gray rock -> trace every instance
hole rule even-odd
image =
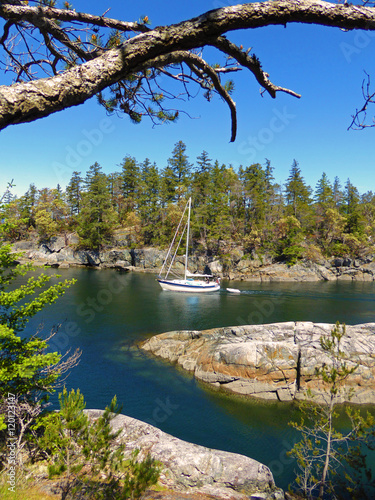
[[[198,332],[194,331],[175,331],[154,336],[142,344],[142,348],[173,363],[177,363],[185,369],[193,372],[195,377],[209,384],[219,385],[229,391],[261,398],[285,401],[307,397],[308,388],[315,395],[317,401],[324,399],[328,393],[328,389],[316,375],[315,368],[332,362],[321,348],[320,338],[328,336],[335,325],[306,322],[287,322],[264,325],[251,325],[220,328]],[[346,326],[346,334],[343,338],[340,348],[344,354],[348,367],[357,367],[354,373],[347,377],[340,398],[340,402],[349,401],[356,403],[375,403],[375,359],[372,354],[375,350],[375,322],[362,325]]]
[[[93,266],[99,266],[101,262],[98,251],[91,250],[87,250],[86,252],[88,265]]]
[[[149,424],[124,415],[118,415],[112,422],[113,429],[122,431],[118,439],[126,444],[125,457],[129,456],[134,449],[141,449],[140,457],[144,458],[146,452],[150,452],[153,458],[163,463],[160,482],[168,488],[179,492],[202,493],[229,499],[230,498],[245,500],[249,498],[267,500],[284,498],[283,491],[276,487],[272,474],[268,467],[250,458],[237,454],[207,448],[186,442],[172,436]],[[91,419],[98,418],[103,412],[99,410],[85,410]]]
[[[47,242],[45,244],[51,252],[59,252],[64,248],[67,246],[67,238],[66,238],[62,236],[55,236],[57,237],[53,237]]]
[[[73,252],[73,257],[76,263],[82,265],[88,265],[89,261],[88,260],[87,252],[83,250],[77,250]]]

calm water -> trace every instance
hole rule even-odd
[[[79,347],[82,351],[81,363],[71,373],[66,384],[68,389],[79,387],[84,394],[88,408],[104,408],[116,394],[125,414],[144,420],[179,438],[206,446],[244,454],[260,461],[270,467],[279,486],[286,488],[293,474],[293,465],[285,454],[292,446],[297,437],[286,422],[298,416],[293,404],[266,403],[228,395],[199,383],[188,374],[144,353],[137,348],[137,342],[159,333],[176,329],[205,329],[214,327],[256,323],[268,323],[293,320],[355,324],[375,321],[375,285],[371,283],[276,283],[270,284],[223,282],[223,286],[239,287],[243,293],[235,295],[222,291],[218,293],[198,295],[181,294],[162,291],[152,275],[119,273],[113,270],[71,269],[59,271],[63,278],[75,277],[79,281],[56,304],[47,308],[32,320],[28,328],[30,333],[42,322],[46,335],[52,326],[61,323],[61,327],[51,348],[62,352]]]

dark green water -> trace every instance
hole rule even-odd
[[[152,275],[142,274],[121,274],[113,270],[59,270],[63,278],[75,277],[79,281],[56,304],[44,310],[29,324],[28,331],[33,331],[42,321],[46,335],[54,324],[62,325],[50,348],[63,352],[78,347],[82,350],[81,362],[71,373],[66,384],[68,389],[79,387],[84,394],[88,408],[104,408],[115,394],[123,407],[123,413],[148,422],[182,439],[209,447],[240,453],[256,459],[270,467],[279,486],[286,488],[292,477],[294,466],[285,454],[292,446],[297,436],[287,424],[291,419],[297,419],[297,412],[293,404],[266,403],[229,395],[210,389],[194,380],[190,375],[144,353],[136,347],[136,343],[155,334],[176,329],[198,329],[256,323],[268,323],[292,320],[355,324],[375,321],[375,285],[371,283],[278,283],[268,284],[223,282],[223,286],[239,287],[243,293],[236,295],[225,292],[199,295],[181,294],[162,291]]]

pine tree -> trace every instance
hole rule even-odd
[[[30,184],[29,189],[22,198],[21,214],[23,218],[28,220],[28,227],[35,227],[34,210],[37,203],[38,197],[38,191],[35,184]]]
[[[66,188],[66,197],[70,210],[70,215],[74,216],[78,215],[80,210],[81,195],[82,185],[83,180],[80,172],[74,171],[70,180]]]
[[[209,182],[210,188],[207,201],[208,209],[209,232],[208,237],[217,243],[221,240],[226,240],[230,238],[231,234],[230,204],[232,184],[237,177],[231,168],[227,168],[224,164],[220,166],[218,161],[216,160],[211,170]],[[218,250],[215,247],[213,251]]]
[[[342,204],[343,198],[342,185],[341,187],[340,179],[336,176],[334,180],[333,189],[333,198],[335,205],[335,209],[340,209]]]
[[[160,188],[160,182],[159,175],[155,162],[153,165],[147,158],[140,166],[141,172],[140,176],[141,180],[140,186],[139,205],[139,211],[143,224],[143,233],[145,242],[152,242],[157,239],[158,233],[158,229],[157,224],[160,217],[160,208],[159,204]]]
[[[315,194],[314,199],[317,204],[321,213],[323,213],[328,208],[333,208],[334,202],[333,189],[331,184],[326,173],[323,172],[322,176],[318,182],[315,189]]]
[[[75,365],[79,356],[79,351],[59,365],[61,356],[57,353],[46,352],[48,346],[46,341],[41,339],[36,335],[29,337],[22,333],[29,320],[45,307],[54,303],[76,280],[68,280],[46,287],[54,275],[47,276],[42,273],[36,278],[30,277],[19,287],[14,286],[15,280],[25,275],[33,268],[29,265],[14,265],[16,261],[22,254],[12,253],[10,245],[2,245],[0,249],[0,385],[0,431],[5,430],[4,417],[8,411],[5,399],[11,396],[18,425],[17,442],[17,449],[21,458],[21,450],[25,444],[24,437],[47,401],[50,393],[54,391],[57,379],[68,369]],[[2,461],[8,454],[4,445],[4,436],[0,433],[0,470]]]
[[[127,213],[135,211],[137,207],[138,203],[137,197],[138,195],[138,189],[140,177],[140,171],[139,166],[135,158],[131,157],[128,154],[123,160],[120,165],[122,170],[121,174],[122,180],[122,191],[124,208],[122,216],[124,217]]]
[[[195,215],[195,225],[193,222],[193,228],[199,233],[203,242],[206,242],[208,233],[209,219],[208,208],[206,202],[208,199],[211,188],[210,183],[210,173],[212,168],[212,164],[207,152],[203,151],[197,158],[197,169],[193,176],[192,187],[193,204]]]
[[[267,190],[268,187],[265,172],[261,165],[258,163],[245,168],[243,176],[245,215],[246,224],[245,227],[245,233],[255,227],[259,227],[263,225],[267,208],[266,202]]]
[[[175,195],[177,201],[186,193],[187,189],[188,181],[190,180],[191,170],[192,165],[188,161],[188,157],[186,154],[186,145],[182,141],[178,141],[175,146],[172,152],[172,157],[168,159],[168,166],[172,169],[173,175],[175,181],[176,189],[176,193]]]
[[[289,423],[302,434],[301,442],[297,442],[289,454],[293,455],[297,460],[299,471],[296,478],[296,485],[298,492],[302,493],[304,498],[311,500],[329,498],[350,498],[354,500],[373,498],[373,495],[367,496],[363,481],[367,482],[367,490],[371,485],[373,493],[375,484],[370,468],[366,466],[366,454],[361,446],[366,446],[370,449],[374,449],[375,419],[368,411],[365,417],[359,410],[346,406],[345,411],[348,417],[350,428],[341,433],[337,428],[338,415],[337,408],[345,379],[356,371],[357,367],[354,363],[347,359],[341,349],[342,342],[346,332],[345,326],[337,323],[329,335],[320,337],[320,345],[326,356],[323,365],[315,369],[316,374],[320,379],[323,387],[327,388],[327,394],[321,404],[314,402],[304,402],[300,405],[301,413],[301,419],[300,423],[293,422]]]
[[[306,226],[306,224],[310,214],[311,194],[312,191],[309,185],[307,186],[301,174],[301,171],[296,160],[294,159],[285,188],[285,194],[287,205],[287,213],[295,217]]]
[[[85,404],[83,396],[79,390],[69,392],[64,388],[63,392],[59,394],[60,411],[51,413],[45,416],[40,426],[43,430],[42,436],[39,440],[39,445],[48,455],[49,464],[48,469],[50,478],[63,476],[65,480],[58,482],[62,498],[89,498],[93,500],[100,500],[114,498],[119,500],[138,499],[146,489],[157,483],[160,473],[160,469],[149,453],[143,461],[138,459],[139,450],[135,450],[125,466],[123,457],[126,445],[118,442],[122,430],[112,431],[111,423],[121,410],[115,396],[110,404],[99,417],[92,422],[84,412]]]
[[[107,176],[102,172],[99,164],[96,163],[90,167],[85,179],[86,191],[82,194],[81,209],[78,219],[78,233],[80,237],[80,244],[85,247],[96,249],[110,242],[117,220],[117,216],[112,205]]]
[[[346,232],[350,234],[357,233],[361,233],[363,229],[359,204],[360,196],[357,188],[351,183],[349,178],[345,186],[344,195],[344,203],[342,209],[347,218],[346,228]]]

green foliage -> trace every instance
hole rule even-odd
[[[338,177],[332,184],[324,172],[316,185],[314,195],[304,179],[298,162],[294,160],[284,186],[276,183],[270,161],[241,166],[236,170],[230,165],[220,164],[218,160],[213,161],[205,150],[196,159],[195,164],[189,162],[186,146],[183,141],[177,141],[165,166],[160,168],[148,159],[141,162],[126,154],[120,165],[120,171],[105,175],[97,163],[91,166],[83,181],[79,172],[74,172],[65,192],[48,189],[39,190],[32,184],[23,197],[11,200],[1,208],[2,222],[0,226],[4,237],[11,241],[30,238],[35,227],[41,239],[47,239],[58,232],[65,232],[69,229],[77,230],[82,247],[97,249],[110,244],[117,224],[124,224],[130,212],[137,217],[137,244],[166,245],[169,228],[165,227],[172,204],[177,210],[181,201],[192,196],[192,236],[194,244],[207,254],[218,251],[225,245],[247,243],[252,231],[257,231],[261,250],[292,264],[309,255],[308,246],[317,247],[323,256],[347,256],[353,258],[363,258],[373,252],[375,240],[375,196],[371,191],[361,195],[348,179],[343,190]],[[297,232],[291,239],[280,234],[280,221],[293,217],[301,224]],[[150,93],[151,104],[156,108],[166,99],[160,88]],[[137,87],[139,80],[137,75],[131,75],[128,85]],[[142,113],[129,108],[128,114],[138,121]],[[121,43],[115,30],[107,43]],[[165,120],[168,113],[154,109],[155,114]],[[127,93],[123,88],[117,92],[116,104],[122,100],[120,92]]]
[[[14,259],[20,256],[16,254],[11,254],[11,247],[3,244],[0,248],[0,382],[1,386],[0,401],[0,430],[4,429],[2,416],[5,410],[5,401],[8,394],[13,394],[16,399],[17,417],[20,424],[20,431],[18,435],[18,446],[20,450],[24,444],[23,439],[31,424],[41,411],[48,399],[48,395],[54,391],[57,380],[61,374],[60,355],[56,353],[46,353],[47,342],[37,336],[27,337],[17,335],[25,326],[31,317],[48,305],[55,302],[76,280],[68,280],[46,287],[52,277],[41,274],[38,278],[30,277],[25,284],[13,289],[9,290],[15,279],[26,274],[32,268],[27,265],[14,265]],[[0,463],[3,456],[0,452]]]
[[[302,242],[303,236],[300,222],[293,216],[289,216],[279,220],[277,224],[278,240],[277,252],[279,257],[280,258],[290,265],[294,265],[302,256],[304,248],[299,244]]]
[[[79,390],[68,393],[65,388],[59,396],[60,406],[60,412],[46,415],[42,421],[43,434],[39,441],[39,446],[48,452],[49,459],[49,473],[50,477],[62,476],[64,480],[60,482],[61,492],[64,498],[68,493],[79,499],[83,493],[89,492],[92,499],[108,498],[109,493],[114,498],[118,499],[139,498],[147,488],[156,483],[159,477],[160,469],[149,454],[143,461],[138,458],[139,450],[135,450],[127,464],[122,457],[126,446],[117,442],[122,429],[115,432],[111,427],[111,422],[120,411],[115,397],[99,418],[90,420],[84,412],[85,404],[83,396]]]
[[[47,347],[47,342],[36,337],[24,338],[17,336],[13,330],[0,323],[0,379],[2,390],[4,394],[10,393],[20,395],[27,399],[33,400],[37,391],[49,391],[53,386],[59,375],[58,371],[47,369],[56,366],[61,357],[56,353],[43,353]]]
[[[96,163],[90,167],[85,179],[86,189],[82,196],[81,201],[80,212],[77,218],[78,224],[77,230],[80,237],[80,246],[96,249],[110,242],[113,235],[113,232],[118,219],[112,204],[108,179],[106,175],[102,173],[100,165]]]
[[[370,487],[375,488],[375,482],[372,478],[370,469],[366,466],[366,453],[364,446],[374,450],[375,418],[369,413],[363,415],[359,410],[346,407],[345,412],[350,422],[349,429],[346,433],[338,430],[337,426],[339,414],[337,408],[344,381],[357,370],[357,366],[347,360],[341,349],[341,344],[345,334],[345,326],[337,323],[330,336],[321,337],[320,344],[329,361],[316,368],[316,374],[322,381],[327,390],[327,395],[323,403],[307,402],[300,403],[301,415],[300,422],[290,422],[292,426],[301,433],[302,438],[289,453],[296,458],[299,470],[295,480],[297,491],[310,500],[317,498],[322,499],[328,495],[332,498],[346,498],[359,499],[374,498],[371,494],[367,497]]]

